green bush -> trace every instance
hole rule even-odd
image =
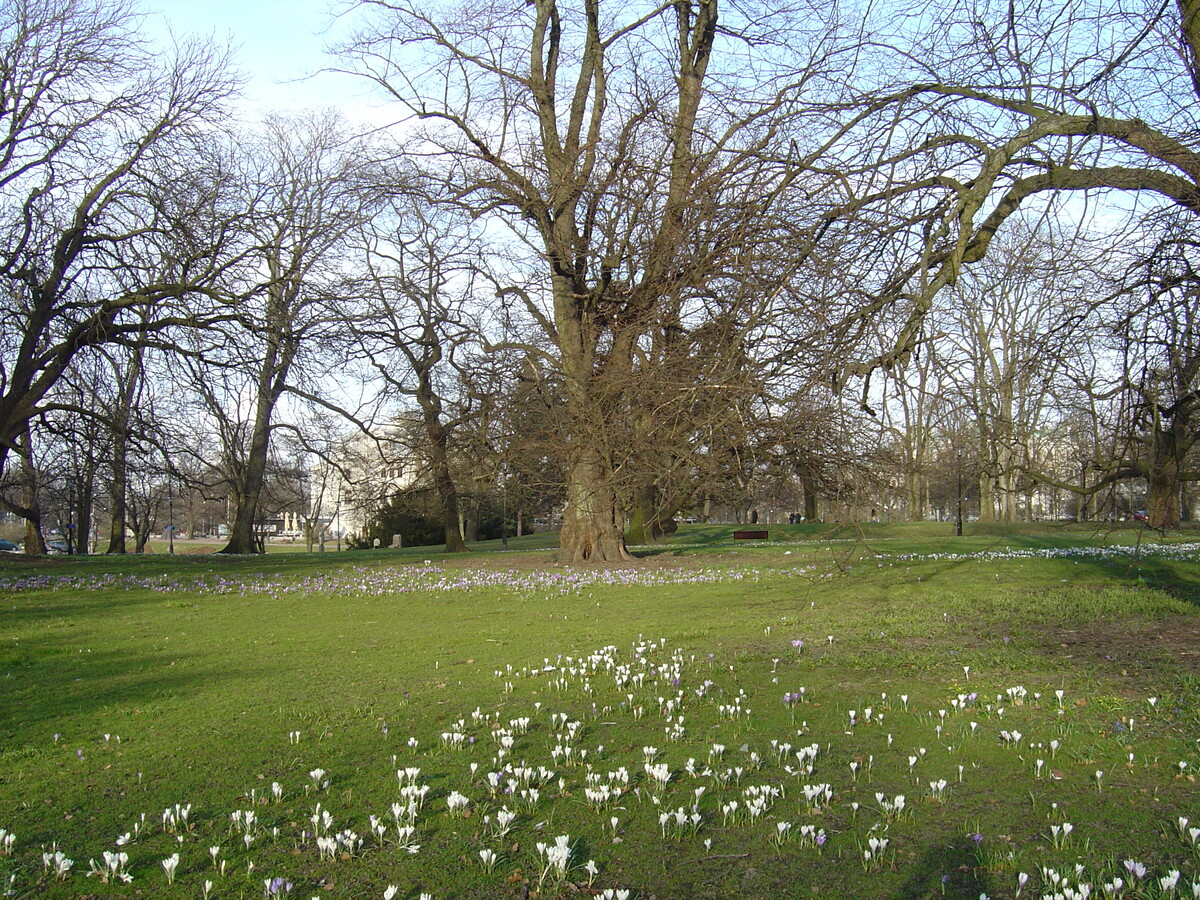
[[[437,499],[432,491],[423,490],[398,493],[372,515],[366,526],[364,534],[350,539],[350,547],[357,549],[368,549],[374,546],[375,539],[379,540],[381,546],[391,546],[395,534],[401,535],[402,546],[426,546],[445,543],[445,531],[438,512]]]

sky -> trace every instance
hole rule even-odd
[[[147,22],[148,37],[163,44],[169,40],[169,33],[209,36],[222,43],[229,39],[234,46],[236,65],[249,78],[241,105],[250,117],[271,111],[287,112],[328,107],[342,108],[353,117],[357,108],[369,117],[370,108],[378,106],[378,100],[372,101],[365,84],[349,77],[317,72],[334,61],[323,49],[347,24],[335,21],[329,0],[153,0],[144,7],[150,11]]]

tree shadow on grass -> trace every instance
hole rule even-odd
[[[923,900],[943,897],[975,899],[992,889],[990,879],[978,865],[976,843],[967,835],[950,843],[929,846],[911,866],[905,866],[905,870],[912,872],[893,897],[893,900]]]
[[[82,651],[69,642],[43,638],[21,642],[20,649],[8,648],[1,658],[5,688],[0,697],[0,721],[16,744],[26,739],[39,739],[59,729],[52,724],[67,717],[90,716],[104,709],[138,709],[181,694],[210,690],[216,682],[255,673],[243,666],[236,673],[219,671],[194,652],[184,655],[164,652],[134,653],[119,649]]]
[[[924,566],[925,579],[933,583],[950,576],[971,572],[971,568],[988,559],[987,553],[996,552],[1003,558],[1005,551],[1032,552],[1034,558],[1055,559],[1064,566],[1074,563],[1070,570],[1063,568],[1064,582],[1098,579],[1117,585],[1133,585],[1157,589],[1200,610],[1200,561],[1161,555],[1157,544],[1148,542],[1137,545],[1113,545],[1111,554],[1095,555],[1090,551],[1094,546],[1075,539],[1067,541],[1044,535],[1003,535],[987,546],[959,547],[948,541],[934,552],[948,554],[941,558],[918,553],[912,561],[897,556],[892,562]],[[1078,556],[1070,552],[1072,546],[1079,549]],[[869,547],[869,542],[863,542],[864,549]],[[1050,552],[1049,557],[1038,551]]]
[[[1149,557],[1144,557],[1139,560],[1131,560],[1127,565],[1116,564],[1112,567],[1117,575],[1129,582],[1159,589],[1171,596],[1186,603],[1200,611],[1200,566],[1191,561],[1185,562]]]
[[[92,617],[102,617],[140,615],[143,608],[152,610],[168,603],[180,603],[177,592],[140,590],[118,591],[83,588],[76,590],[58,590],[20,597],[20,601],[4,611],[4,624],[8,629],[23,626],[45,627],[47,623],[66,622],[81,622]],[[204,596],[207,603],[213,598],[227,596],[210,592],[206,595],[199,586],[195,593],[197,598]]]
[[[820,541],[861,536],[860,527],[821,523],[789,524],[747,524],[724,523],[718,524],[685,527],[659,544],[635,546],[634,555],[640,558],[661,555],[674,555],[705,550],[760,549],[766,546],[804,546],[809,543],[817,550]],[[767,531],[770,537],[765,541],[734,539],[733,534],[741,531]]]

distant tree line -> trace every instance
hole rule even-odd
[[[332,111],[238,122],[236,65],[220,45],[185,37],[164,49],[146,41],[139,9],[127,0],[2,0],[0,17],[0,504],[23,524],[26,552],[42,552],[52,531],[80,550],[131,551],[165,528],[224,533],[226,553],[260,552],[264,520],[287,514],[313,542],[327,533],[331,510],[360,509],[365,541],[415,515],[451,552],[492,533],[560,524],[560,562],[614,562],[672,532],[680,518],[948,517],[962,506],[981,521],[1138,516],[1163,529],[1190,518],[1200,452],[1200,12],[1192,1],[1072,0],[1054,5],[944,0],[911,17],[901,4],[750,6],[703,0],[607,7],[599,0],[532,0],[523,6],[360,0],[354,33],[332,52],[331,66],[373,85],[397,113],[393,128],[362,130]],[[401,457],[404,482],[385,474]]]

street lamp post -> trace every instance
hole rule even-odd
[[[956,532],[956,536],[962,536],[963,532],[963,496],[962,473],[962,448],[956,448],[957,476],[957,499]]]

